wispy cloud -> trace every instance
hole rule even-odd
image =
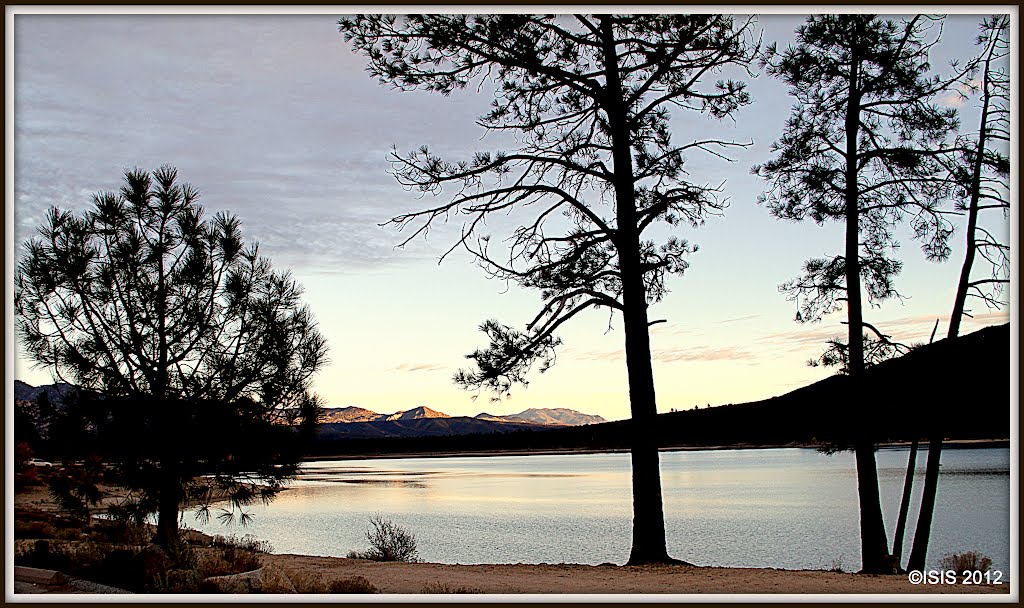
[[[431,363],[406,363],[393,368],[389,371],[413,372],[432,371],[441,371],[447,369],[447,367],[443,365]]]
[[[972,318],[965,319],[964,323],[978,326],[979,327],[998,324],[1008,323],[1010,320],[1010,315],[1009,310],[1002,310],[998,311],[993,311],[985,313],[974,314]]]
[[[917,315],[892,319],[876,323],[866,319],[895,341],[907,344],[927,342],[938,319],[938,328],[936,332],[936,340],[943,338],[949,321],[949,315]],[[805,350],[809,346],[823,346],[827,340],[838,337],[845,339],[847,332],[845,325],[830,324],[784,332],[774,333],[755,338],[756,343],[766,346],[775,346],[790,352]],[[964,320],[964,325],[975,329],[990,325],[1005,323],[1009,321],[1009,311],[993,311],[974,315]]]
[[[702,362],[728,360],[734,361],[755,359],[755,354],[745,349],[729,346],[722,347],[708,346],[690,346],[665,349],[655,349],[652,353],[652,360],[663,363],[678,362]],[[570,354],[575,359],[594,361],[613,362],[623,361],[625,357],[622,349],[612,351],[575,351]]]
[[[732,318],[719,321],[720,324],[724,324],[733,323],[752,320],[764,317],[760,314],[753,314],[755,315],[750,315]]]
[[[660,350],[653,354],[653,359],[661,363],[676,362],[696,362],[754,360],[756,355],[745,349],[730,346],[724,347],[714,347],[702,346],[700,347],[689,347]]]
[[[624,361],[625,357],[623,349],[608,351],[591,351],[572,348],[566,348],[563,352],[563,356],[577,360],[590,361],[613,362]]]
[[[831,326],[819,326],[813,328],[768,334],[754,339],[755,342],[761,345],[781,347],[785,350],[790,352],[806,350],[807,346],[824,344],[827,340],[844,335],[844,328]]]

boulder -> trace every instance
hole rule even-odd
[[[14,573],[14,577],[16,581],[51,586],[58,586],[64,584],[67,579],[62,573],[51,570],[20,566],[15,566]]]
[[[210,577],[204,580],[200,588],[200,592],[209,593],[243,594],[248,593],[296,593],[295,587],[282,570],[272,565],[265,565],[259,569],[239,574]]]

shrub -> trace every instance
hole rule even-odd
[[[143,591],[145,586],[142,569],[139,565],[137,548],[95,543],[91,541],[77,542],[65,542],[38,540],[31,549],[16,556],[16,564],[59,571],[68,575],[133,591]]]
[[[170,569],[165,572],[154,577],[150,584],[152,591],[158,593],[193,593],[197,592],[202,581],[197,571],[193,569]]]
[[[231,574],[251,571],[262,567],[262,561],[257,553],[237,546],[226,546],[221,549],[221,559],[226,563],[229,570],[226,574]]]
[[[973,551],[968,551],[958,554],[948,554],[943,557],[940,564],[943,570],[954,570],[958,575],[965,571],[977,571],[986,572],[991,568],[992,560],[988,557],[980,553]]]
[[[211,542],[212,547],[232,548],[261,554],[271,553],[273,549],[272,545],[267,541],[258,540],[253,534],[247,534],[240,538],[233,535],[226,537],[220,535],[214,536]]]
[[[378,513],[372,516],[369,521],[373,529],[366,530],[366,536],[371,546],[368,551],[353,551],[348,554],[348,558],[367,559],[377,561],[390,561],[413,562],[418,561],[418,552],[416,539],[414,534],[405,528]]]
[[[295,588],[296,592],[302,594],[323,594],[328,593],[328,586],[319,572],[298,571],[294,572],[288,572],[287,576]]]
[[[149,527],[144,524],[138,524],[118,519],[97,519],[91,524],[90,537],[100,541],[136,545],[144,545],[148,543],[153,534]]]
[[[56,503],[59,509],[75,523],[86,525],[90,524],[92,508],[101,503],[104,494],[99,485],[103,476],[103,464],[97,457],[88,457],[82,464],[66,465],[58,472],[52,474],[47,482],[51,499]]]
[[[331,581],[328,586],[328,593],[337,594],[362,594],[379,593],[379,590],[365,578],[361,576],[357,576],[352,578],[340,579]]]
[[[55,538],[58,533],[56,529],[51,523],[44,521],[31,521],[15,520],[14,525],[14,537],[24,539],[48,539]]]
[[[16,564],[44,569],[55,570],[70,574],[72,562],[73,552],[66,549],[64,544],[47,540],[36,540],[32,547],[19,554],[16,558]]]
[[[479,588],[467,587],[463,586],[461,587],[453,588],[448,584],[440,582],[427,583],[422,589],[420,593],[427,594],[481,594],[485,592]]]

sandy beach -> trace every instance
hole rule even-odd
[[[917,594],[1009,593],[1010,585],[912,585],[905,575],[865,575],[823,571],[675,566],[592,566],[564,564],[452,565],[428,563],[389,563],[350,559],[279,554],[265,556],[265,561],[289,573],[301,571],[319,573],[326,581],[361,576],[385,594],[416,594],[444,591],[465,593],[508,594]]]

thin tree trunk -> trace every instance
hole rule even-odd
[[[602,17],[601,23],[606,79],[606,97],[604,106],[608,116],[611,134],[616,202],[617,235],[616,244],[623,287],[623,315],[626,359],[631,412],[631,452],[633,505],[634,511],[632,547],[628,564],[665,563],[672,562],[667,553],[659,458],[654,429],[657,412],[651,357],[646,295],[641,264],[632,164],[630,131],[622,101],[622,89],[617,64],[613,25],[610,17]]]
[[[902,557],[906,523],[908,513],[916,467],[916,458],[920,440],[914,439],[911,445],[902,497],[894,539],[892,552],[898,563],[902,561]]]

